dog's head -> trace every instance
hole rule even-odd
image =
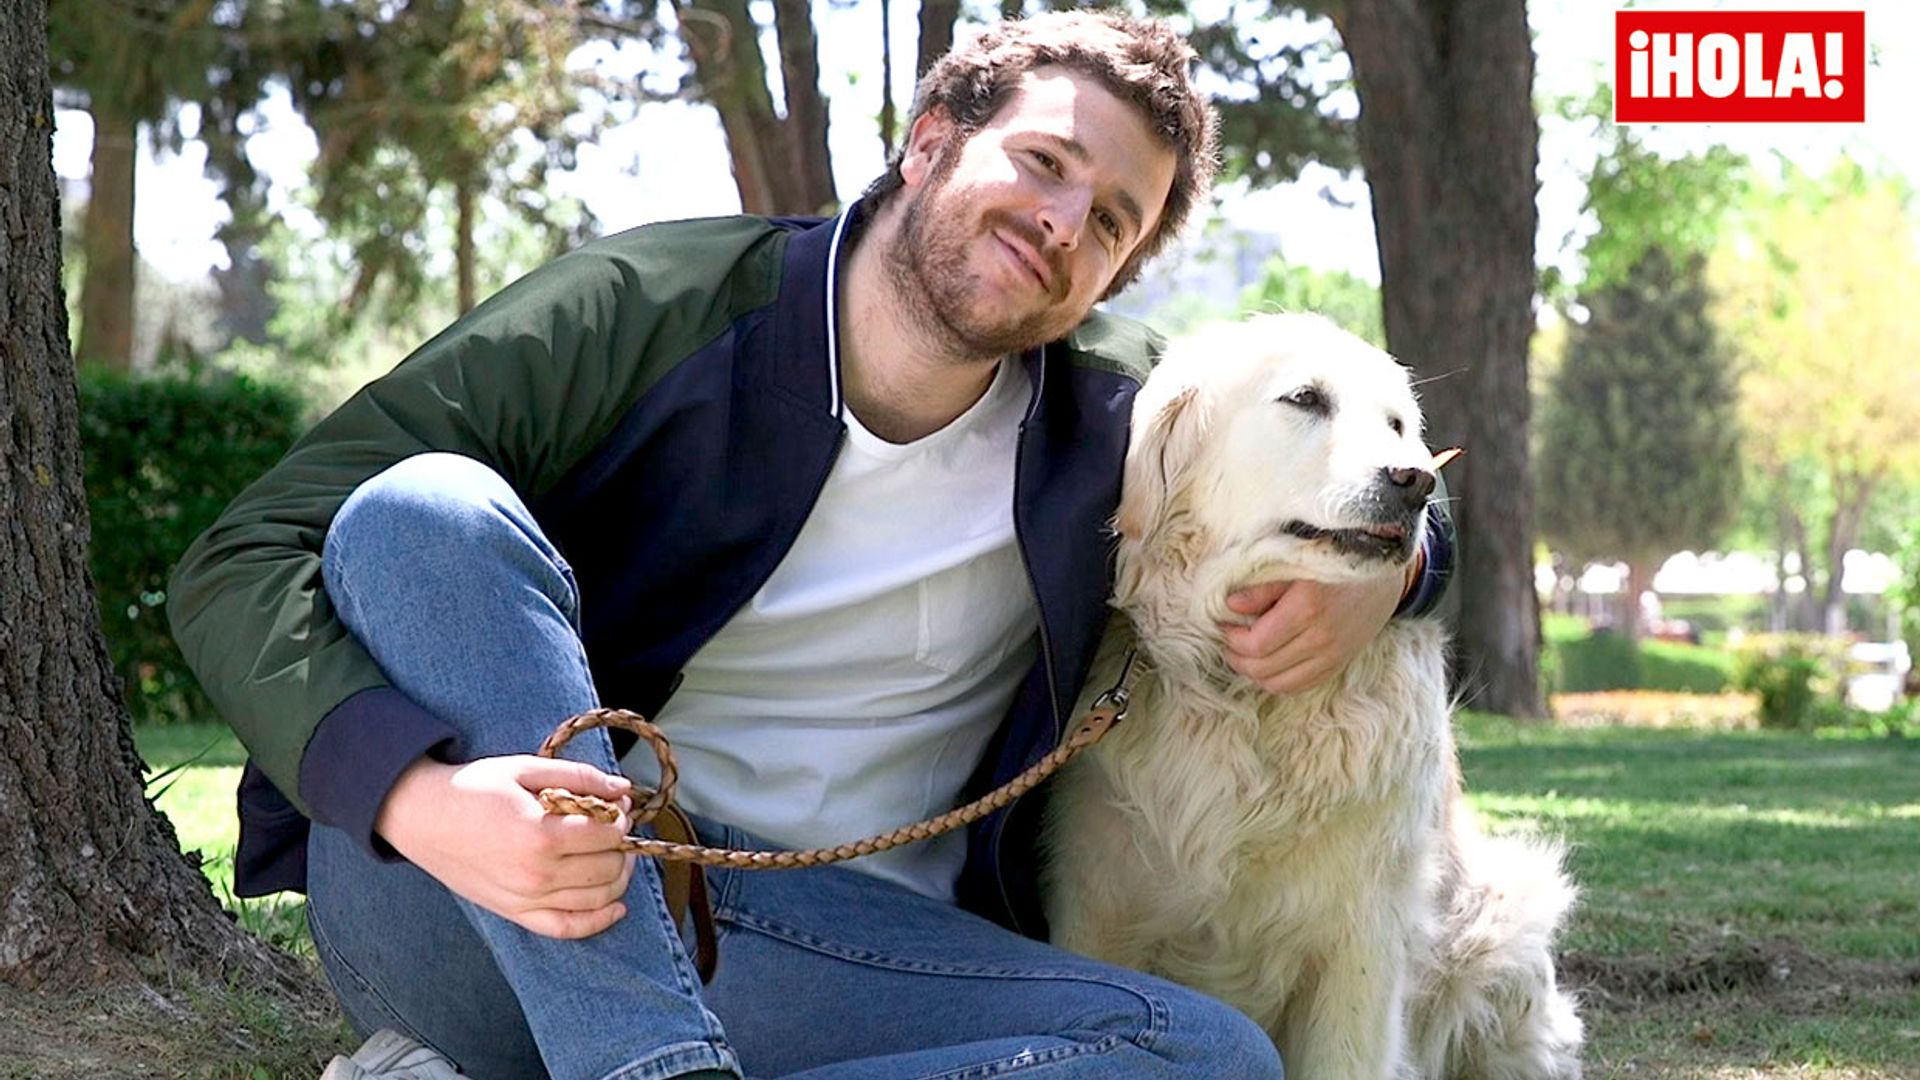
[[[1405,368],[1381,351],[1315,315],[1268,315],[1211,326],[1175,341],[1136,398],[1117,529],[1121,536],[1122,597],[1148,577],[1185,579],[1178,590],[1204,606],[1204,618],[1225,619],[1225,594],[1256,581],[1288,579],[1347,581],[1403,570],[1420,544],[1426,504],[1435,484],[1431,455],[1421,439],[1422,418]]]

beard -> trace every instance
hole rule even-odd
[[[956,361],[971,362],[1024,352],[1062,337],[1087,315],[1061,306],[1069,286],[1068,271],[1057,249],[1048,247],[1038,228],[1001,210],[978,214],[972,203],[948,185],[955,155],[945,155],[925,186],[904,207],[902,225],[883,256],[895,297],[910,321]],[[968,262],[971,244],[994,229],[1021,237],[1048,262],[1053,291],[1041,308],[1014,314],[994,312],[991,291]]]

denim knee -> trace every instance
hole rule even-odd
[[[1183,1071],[1176,1074],[1200,1080],[1281,1080],[1284,1074],[1281,1058],[1269,1035],[1244,1013],[1220,1001],[1194,991],[1182,989],[1167,1000],[1171,1019],[1164,1043],[1158,1049],[1162,1057]]]
[[[406,458],[363,482],[341,506],[329,528],[323,551],[323,575],[348,625],[356,623],[355,596],[394,600],[415,588],[487,588],[490,578],[505,576],[532,583],[577,627],[578,592],[570,569],[540,529],[522,500],[504,478],[482,462],[457,454],[433,451]]]

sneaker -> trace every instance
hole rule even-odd
[[[351,1057],[335,1056],[321,1075],[321,1080],[446,1080],[463,1075],[447,1057],[415,1040],[392,1029],[382,1029],[369,1038]]]

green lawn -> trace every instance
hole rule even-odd
[[[1780,733],[1523,726],[1495,717],[1467,717],[1460,722],[1464,769],[1472,801],[1494,827],[1530,822],[1573,842],[1572,869],[1584,892],[1564,943],[1574,983],[1588,980],[1589,1076],[1920,1076],[1920,742]]]
[[[1581,985],[1590,1035],[1590,1077],[1920,1078],[1920,742],[1777,733],[1529,726],[1491,717],[1467,716],[1459,728],[1471,801],[1496,829],[1529,823],[1568,838],[1583,898],[1564,941],[1570,983]],[[138,745],[157,770],[188,763],[153,785],[185,848],[202,851],[217,893],[229,900],[235,828],[231,801],[242,754],[221,727],[188,726],[139,731]],[[240,916],[255,931],[294,948],[310,948],[295,898],[245,903]]]

